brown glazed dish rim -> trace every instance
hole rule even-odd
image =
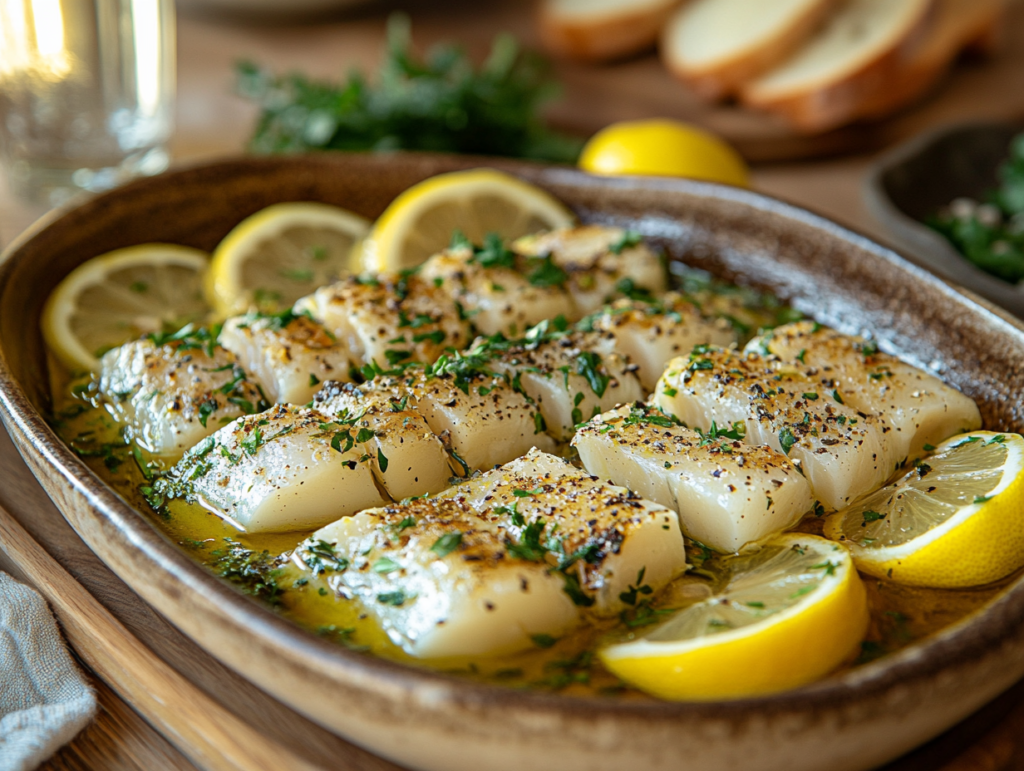
[[[685,702],[578,697],[549,692],[517,689],[478,682],[353,651],[327,641],[283,617],[203,568],[89,469],[54,432],[9,368],[6,351],[13,343],[0,339],[0,406],[5,420],[20,428],[41,456],[59,472],[67,486],[77,490],[158,570],[170,575],[183,591],[203,592],[217,600],[225,616],[243,624],[270,649],[286,646],[331,677],[338,671],[348,678],[404,687],[431,686],[442,688],[447,703],[476,704],[499,702],[528,711],[549,712],[571,711],[576,716],[676,719],[748,716],[752,713],[804,712],[817,706],[823,709],[885,691],[896,682],[926,681],[945,669],[998,648],[1008,638],[1024,635],[1024,579],[1018,578],[990,602],[930,638],[849,671],[803,687],[768,696],[725,701]],[[512,161],[395,153],[394,163],[416,162],[439,164],[442,171],[486,165],[542,181],[581,183],[607,187],[637,186],[656,191],[675,191],[748,207],[765,215],[795,219],[896,266],[947,299],[1004,326],[1003,334],[1014,336],[1024,352],[1024,326],[1003,311],[965,291],[957,289],[881,245],[816,213],[753,191],[681,179],[625,177],[600,179],[577,171]],[[17,252],[46,229],[59,226],[66,213],[96,210],[110,196],[130,196],[134,191],[167,184],[200,170],[249,168],[284,163],[288,160],[241,157],[177,168],[155,178],[140,180],[68,210],[52,212],[12,242],[0,257],[0,297],[6,292],[19,261]],[[230,665],[226,651],[213,653]]]

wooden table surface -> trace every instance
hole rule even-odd
[[[240,151],[253,123],[254,108],[232,95],[234,61],[246,57],[280,70],[301,70],[314,75],[336,77],[352,66],[372,66],[379,60],[385,17],[395,6],[411,12],[416,41],[463,40],[471,51],[480,53],[493,33],[510,27],[529,43],[533,31],[517,1],[484,3],[452,0],[441,3],[424,1],[381,3],[354,13],[302,23],[282,23],[179,14],[177,131],[171,147],[176,162],[194,162]],[[102,679],[94,677],[102,706],[98,720],[43,767],[51,771],[107,769],[130,771],[197,768],[185,755],[134,711]],[[923,106],[899,119],[917,128],[953,121],[992,117],[1024,117],[1024,57],[1024,3],[1014,6],[1007,26],[1009,61],[964,66]],[[894,766],[892,770],[995,771],[1024,768],[1024,685],[1019,685],[953,731]],[[864,171],[876,156],[863,154],[820,160],[756,166],[753,174],[757,189],[803,205],[884,241],[885,235],[864,209],[860,192]],[[4,479],[0,491],[0,527],[30,520],[35,509],[48,503],[8,439],[0,431],[0,466]],[[560,110],[600,121],[653,114],[651,104],[606,100],[576,108],[571,92]],[[0,246],[7,244],[42,212],[12,199],[7,189],[0,184]],[[558,75],[572,87],[594,81],[595,74],[570,65],[559,65]],[[1010,94],[992,86],[996,69],[1015,72],[1016,88]],[[678,114],[672,98],[686,99],[683,92],[666,80],[664,114]],[[366,756],[356,764],[365,770],[395,768]],[[653,57],[629,64],[660,77]],[[24,576],[0,549],[0,567]]]

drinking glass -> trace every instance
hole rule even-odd
[[[175,82],[175,22],[173,0],[0,0],[0,154],[12,191],[23,199],[55,207],[79,191],[97,192],[114,186],[134,176],[158,173],[168,166],[166,144],[172,131]]]

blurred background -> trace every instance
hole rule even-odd
[[[170,0],[5,0],[0,38],[0,112],[5,130],[5,184],[0,203],[0,241],[6,242],[62,196],[33,195],[20,188],[15,132],[30,110],[18,81],[18,17],[50,67],[129,66],[150,67],[150,92],[133,97],[146,115],[136,120],[135,155],[121,177],[79,173],[80,187],[99,189],[129,176],[248,150],[262,152],[368,145],[384,150],[401,146],[364,128],[362,138],[330,140],[331,131],[347,120],[342,102],[353,71],[374,87],[386,78],[388,19],[394,43],[418,58],[442,42],[458,45],[469,60],[435,65],[456,68],[406,97],[400,120],[451,108],[436,86],[460,67],[484,63],[497,40],[545,58],[519,87],[496,91],[497,109],[512,113],[511,122],[537,119],[566,141],[556,149],[527,151],[514,138],[503,147],[501,137],[465,149],[573,162],[583,141],[611,123],[664,117],[705,129],[735,148],[752,167],[752,185],[884,237],[885,229],[867,211],[860,188],[878,153],[934,128],[967,121],[1004,123],[1024,119],[1024,4],[1007,0],[786,0],[767,9],[754,0],[600,0],[385,2],[342,0],[178,0],[176,9]],[[102,15],[115,14],[107,26],[137,23],[131,41],[103,39],[105,65],[74,57],[77,31],[103,36]],[[356,120],[386,122],[388,95],[379,96]],[[654,140],[637,139],[664,157],[672,152]],[[301,83],[275,78],[301,74]],[[453,130],[466,117],[448,117]],[[520,54],[495,49],[495,57]],[[82,18],[83,9],[102,23]],[[264,133],[256,131],[262,110]]]

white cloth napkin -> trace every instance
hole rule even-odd
[[[37,592],[0,571],[0,771],[31,771],[76,735],[92,718],[96,710],[96,698],[70,656],[47,604]]]

